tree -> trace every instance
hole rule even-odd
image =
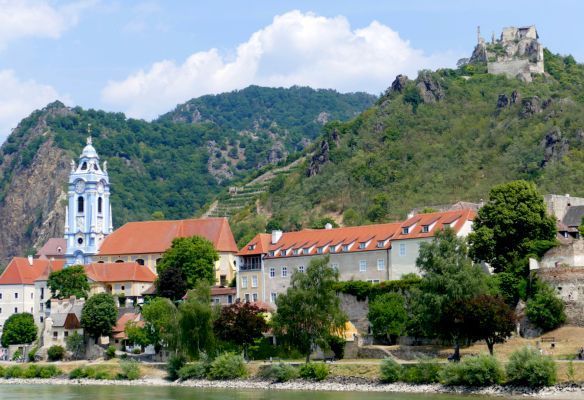
[[[548,331],[556,328],[565,322],[566,318],[565,310],[565,306],[562,300],[558,298],[553,288],[544,282],[538,281],[535,286],[535,294],[527,301],[526,308],[526,314],[530,321],[543,330]]]
[[[183,238],[177,238],[172,241],[172,246],[166,251],[157,267],[158,275],[159,273],[158,283],[159,287],[171,287],[171,284],[175,283],[178,276],[182,277],[186,283],[186,289],[193,289],[198,281],[204,281],[210,284],[215,284],[215,263],[219,260],[219,256],[212,243],[206,239],[198,236]],[[168,275],[164,272],[170,268],[176,269],[172,274]],[[166,282],[167,277],[172,278],[171,282]]]
[[[266,310],[253,303],[245,302],[237,302],[233,304],[222,308],[218,317],[214,322],[214,331],[218,338],[242,346],[244,352],[244,356],[247,360],[248,347],[257,339],[262,338],[262,333],[266,331],[268,327],[264,314]]]
[[[66,343],[66,349],[72,353],[74,359],[80,359],[83,353],[85,345],[83,336],[76,331],[65,339]]]
[[[276,335],[286,343],[295,348],[306,356],[306,362],[310,361],[310,354],[317,345],[325,346],[330,335],[341,333],[347,318],[340,308],[340,302],[335,290],[335,284],[338,280],[338,272],[330,267],[328,257],[312,259],[305,273],[296,271],[292,276],[290,286],[285,293],[279,296],[276,301],[277,311],[273,318],[273,324]]]
[[[102,293],[91,296],[85,303],[82,310],[81,319],[81,325],[88,334],[94,337],[106,336],[110,334],[113,327],[116,323],[117,317],[117,310],[114,298],[111,294],[105,293]]]
[[[414,308],[420,311],[419,319],[427,334],[444,338],[452,341],[455,349],[454,359],[459,359],[460,342],[465,336],[464,312],[459,305],[475,296],[486,293],[488,289],[487,276],[479,267],[473,265],[472,261],[469,257],[465,240],[456,236],[456,232],[448,228],[437,233],[432,242],[422,243],[420,247],[419,254],[416,264],[422,273],[422,279],[420,283],[420,295],[413,300],[418,304]]]
[[[515,329],[515,315],[513,311],[505,302],[502,298],[495,296],[484,294],[475,297],[461,305],[464,310],[465,315],[464,320],[469,338],[476,340],[485,340],[490,354],[493,355],[495,343],[504,343],[506,339],[510,337]]]
[[[475,261],[483,261],[488,263],[494,268],[495,272],[505,272],[508,266],[517,260],[521,260],[531,254],[540,256],[555,245],[556,228],[554,219],[546,213],[546,208],[543,198],[538,192],[535,184],[520,180],[498,185],[491,189],[488,202],[479,210],[473,225],[473,231],[469,236],[470,254]],[[527,276],[529,269],[525,268],[522,272],[523,276]]]
[[[186,354],[194,358],[198,358],[200,351],[207,351],[211,350],[214,344],[213,326],[214,314],[211,305],[210,288],[207,282],[201,281],[196,285],[195,289],[189,291],[184,302],[179,305],[178,310],[178,323],[180,339],[179,340],[181,350]]]
[[[373,335],[379,338],[389,339],[391,341],[394,337],[402,335],[405,331],[408,319],[408,315],[405,306],[405,298],[399,293],[385,293],[375,297],[369,304],[369,309],[367,317],[372,326]]]
[[[90,289],[86,273],[83,266],[79,265],[75,265],[63,269],[59,271],[55,271],[50,274],[48,278],[47,284],[51,291],[53,298],[62,299],[74,296],[78,298],[86,298]]]
[[[128,341],[133,344],[143,347],[147,346],[151,344],[150,339],[148,333],[144,327],[138,325],[138,323],[132,321],[127,323],[124,330]]]
[[[14,344],[28,344],[34,342],[37,338],[37,327],[34,321],[33,315],[29,313],[20,313],[16,314],[12,314],[5,322],[3,327],[2,336],[0,341],[3,347],[7,347]]]
[[[142,311],[142,315],[145,321],[144,329],[148,336],[149,342],[153,344],[158,353],[162,347],[166,347],[171,351],[177,351],[178,345],[178,312],[176,307],[168,298],[155,298],[143,306]]]
[[[181,267],[175,265],[171,265],[160,272],[156,281],[157,293],[159,296],[167,298],[173,301],[177,301],[183,298],[187,290],[187,285],[185,275]]]

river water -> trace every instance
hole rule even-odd
[[[0,400],[7,400],[139,400],[229,400],[233,399],[242,400],[350,400],[354,399],[363,400],[485,400],[505,399],[501,397],[469,396],[442,394],[417,394],[358,392],[305,392],[264,390],[260,391],[244,390],[212,389],[188,388],[184,387],[120,386],[35,385],[12,385],[0,384]]]

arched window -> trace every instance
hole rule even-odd
[[[114,262],[116,263],[122,263],[125,261],[123,260],[119,259]]]
[[[81,165],[81,170],[87,170],[87,162],[83,162],[82,167]]]
[[[78,213],[83,213],[84,211],[84,198],[81,196],[79,196],[78,199],[78,205],[77,209]]]
[[[102,213],[102,197],[99,197],[98,200],[98,204],[97,209],[98,207],[98,213]]]
[[[144,259],[138,259],[134,260],[140,265],[144,265],[145,261],[144,263]]]

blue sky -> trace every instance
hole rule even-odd
[[[469,56],[476,41],[476,26],[480,25],[483,36],[489,39],[493,31],[498,35],[503,26],[536,24],[543,44],[555,52],[573,54],[579,62],[584,60],[584,26],[579,20],[584,13],[584,3],[577,1],[526,1],[496,1],[482,2],[456,1],[262,1],[82,0],[60,1],[42,0],[0,1],[0,143],[21,118],[57,98],[70,105],[124,112],[133,117],[151,119],[192,97],[242,88],[250,84],[274,86],[307,85],[349,91],[362,90],[377,94],[384,90],[398,73],[413,75],[420,69],[454,65],[459,58]]]

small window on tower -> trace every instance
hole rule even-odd
[[[83,244],[83,238],[78,238],[77,241],[79,245]]]
[[[102,213],[102,201],[103,203],[102,197],[99,197],[98,200],[98,213]]]
[[[83,213],[84,211],[84,198],[81,196],[79,196],[78,199],[78,205],[77,209],[78,213]]]
[[[144,259],[136,259],[136,263],[138,263],[140,265],[144,265],[145,263]]]
[[[82,167],[81,165],[81,170],[87,170],[87,162],[83,162]]]

